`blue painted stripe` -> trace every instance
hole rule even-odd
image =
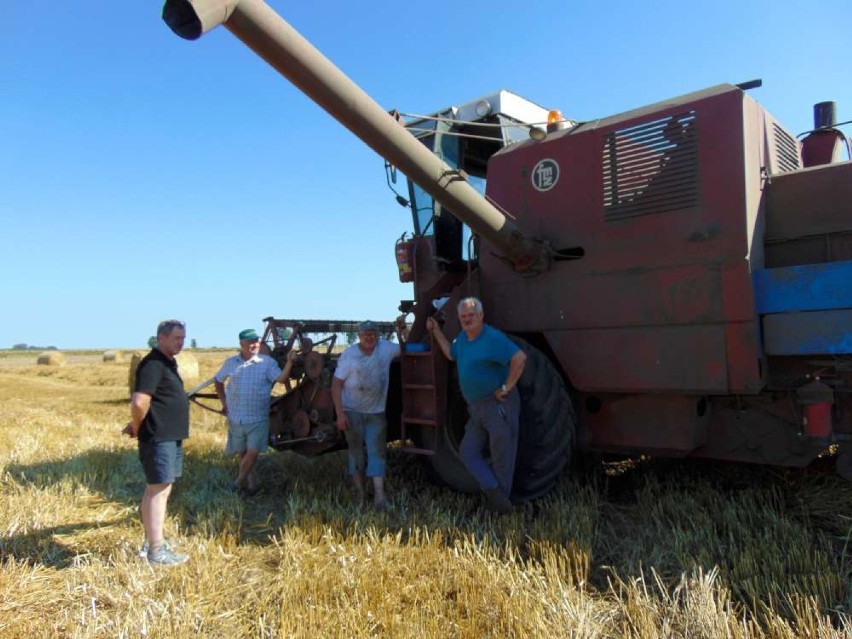
[[[852,261],[826,263],[754,270],[753,279],[757,310],[758,314],[777,313],[852,308]]]
[[[852,309],[794,313],[767,314],[762,318],[764,350],[769,355],[807,355],[828,354],[837,355],[852,354]]]

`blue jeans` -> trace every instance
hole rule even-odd
[[[459,448],[459,454],[464,464],[483,490],[489,490],[499,486],[508,497],[511,492],[516,458],[519,427],[520,397],[517,388],[513,390],[502,403],[491,396],[468,404],[469,419],[465,427],[465,432]],[[490,458],[490,466],[484,454],[487,448]]]
[[[370,477],[385,477],[385,467],[387,427],[386,417],[384,413],[369,414],[346,410],[345,412],[349,425],[345,433],[348,446],[348,472],[351,476],[357,473],[366,475]]]

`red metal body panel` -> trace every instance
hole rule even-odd
[[[583,392],[625,392],[672,391],[701,394],[710,390],[720,393],[727,389],[727,371],[722,357],[725,352],[725,327],[720,324],[693,327],[685,326],[620,328],[545,332],[550,344],[573,384]]]
[[[585,445],[597,449],[633,451],[637,449],[681,455],[692,451],[706,443],[710,417],[709,406],[705,398],[682,395],[647,395],[607,395],[586,403],[581,409],[580,418],[585,425],[586,440]],[[636,428],[637,420],[641,420],[641,428]]]
[[[757,392],[761,384],[758,362],[761,358],[748,257],[755,232],[748,219],[757,220],[761,186],[760,163],[746,164],[745,129],[762,111],[738,89],[729,85],[578,128],[537,145],[531,143],[493,157],[489,166],[488,194],[515,216],[526,231],[548,238],[555,248],[582,246],[586,254],[581,260],[558,262],[550,273],[532,280],[520,280],[485,247],[480,251],[483,294],[489,314],[502,329],[519,332],[544,331],[570,381],[585,392],[624,391],[678,391],[689,393]],[[653,181],[665,170],[662,159],[652,168],[638,167],[648,175],[642,191],[633,195],[639,212],[617,218],[608,213],[605,200],[606,144],[616,134],[630,141],[634,128],[688,114],[698,142],[694,164],[682,183],[697,195],[681,209],[652,193]],[[560,165],[560,178],[555,187],[542,193],[533,188],[530,177],[538,160],[550,157]]]
[[[852,234],[850,230],[850,204],[852,200],[852,161],[814,168],[773,177],[766,199],[766,267],[776,267],[837,261],[852,260]]]
[[[755,394],[761,391],[765,385],[763,379],[763,373],[766,369],[764,363],[765,359],[763,354],[758,325],[754,322],[732,323],[726,323],[725,329],[727,370],[730,392],[740,394]]]
[[[542,334],[565,374],[580,395],[583,446],[599,450],[701,455],[716,458],[802,465],[817,455],[817,445],[801,441],[800,417],[788,399],[766,400],[762,395],[769,382],[769,363],[763,350],[751,270],[765,267],[765,227],[778,234],[779,223],[770,223],[766,193],[767,175],[782,182],[793,178],[782,173],[801,170],[798,142],[740,89],[728,84],[553,135],[541,144],[526,143],[495,155],[489,165],[488,192],[527,232],[548,239],[554,248],[583,247],[582,259],[556,262],[549,273],[522,281],[485,245],[481,246],[479,283],[491,321],[507,331]],[[795,208],[803,229],[812,229],[798,191],[807,180],[779,190],[773,201],[776,210]],[[530,179],[542,157],[557,162],[561,176],[552,190],[538,191]],[[811,193],[832,191],[815,200],[841,201],[840,187],[823,185]],[[688,162],[668,164],[680,145],[693,154]],[[848,223],[840,212],[825,214],[833,231]],[[674,121],[682,123],[680,144],[666,134]],[[667,166],[678,166],[678,176],[665,182]],[[736,397],[754,397],[757,404],[750,408]]]
[[[706,444],[689,453],[693,456],[736,461],[793,466],[804,466],[815,458],[823,448],[802,437],[801,426],[791,410],[792,404],[789,397],[781,396],[777,399],[764,395],[746,398],[713,398],[711,402],[711,419],[707,434]]]

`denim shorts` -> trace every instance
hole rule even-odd
[[[385,477],[385,469],[387,424],[385,413],[369,414],[346,410],[345,413],[349,423],[349,427],[345,432],[348,448],[348,474],[365,474],[370,477]]]
[[[139,440],[138,444],[140,461],[148,484],[171,484],[182,476],[183,456],[182,441],[168,441],[160,442]]]
[[[226,455],[240,454],[244,453],[249,449],[257,452],[262,453],[267,449],[269,441],[269,419],[258,422],[243,424],[234,424],[229,421],[227,441],[225,451]]]

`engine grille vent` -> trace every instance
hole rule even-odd
[[[773,123],[773,127],[777,166],[777,172],[788,172],[797,170],[801,168],[799,146],[796,140],[780,126],[776,123]]]
[[[694,109],[684,113],[655,120],[614,132],[605,137],[603,152],[603,187],[605,220],[613,221],[695,206],[699,201],[698,176],[698,136],[696,115]]]

